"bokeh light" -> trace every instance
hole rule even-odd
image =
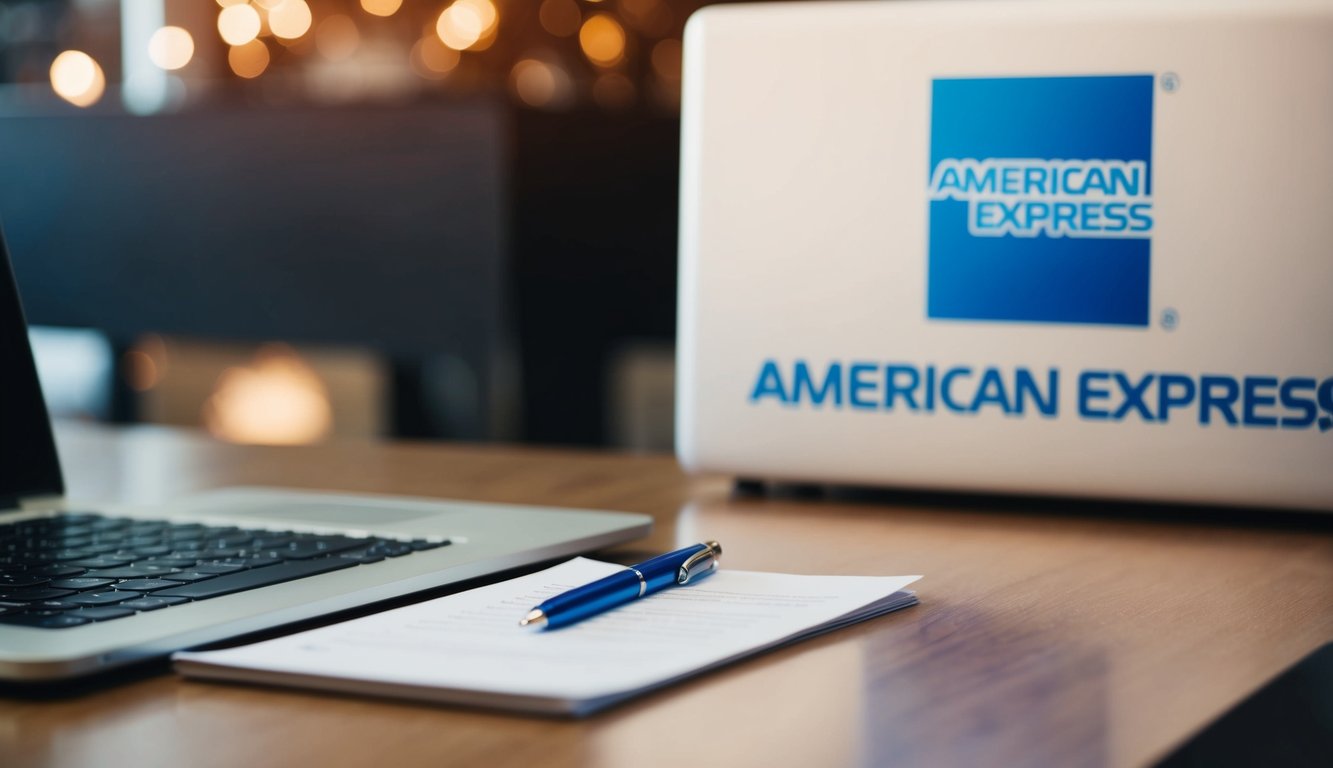
[[[53,90],[62,98],[78,107],[87,107],[99,101],[105,90],[105,76],[99,64],[89,55],[81,51],[68,50],[59,54],[52,63],[49,74]]]
[[[321,55],[331,61],[339,61],[349,57],[355,53],[360,43],[360,34],[355,21],[344,15],[336,14],[327,17],[317,26],[315,38],[316,46]]]
[[[148,41],[148,55],[155,65],[165,70],[177,70],[187,65],[193,57],[195,48],[193,38],[187,30],[174,26],[165,26],[155,31]]]
[[[441,13],[437,20],[436,31],[440,39],[446,46],[459,51],[474,48],[494,32],[498,22],[498,12],[494,4],[489,0],[456,0]]]
[[[681,41],[674,39],[667,39],[659,42],[654,46],[651,55],[651,63],[656,74],[665,81],[675,81],[681,79],[682,55]]]
[[[266,70],[270,62],[270,54],[266,45],[262,40],[252,39],[248,42],[231,48],[228,54],[228,62],[233,72],[243,78],[251,79],[259,76]]]
[[[261,28],[261,20],[258,12],[252,6],[236,4],[223,8],[219,14],[217,23],[219,34],[226,43],[232,46],[242,46],[253,40],[259,35]]]
[[[270,345],[261,349],[250,364],[227,369],[219,378],[214,392],[204,405],[203,420],[209,431],[219,438],[235,442],[280,445],[305,444],[326,437],[333,428],[333,413],[327,386],[314,369],[285,345]]]
[[[289,40],[294,40],[303,36],[309,31],[312,23],[312,15],[309,5],[303,0],[282,0],[278,4],[274,5],[268,14],[268,26],[276,37]]]
[[[429,79],[442,79],[454,70],[462,58],[459,52],[444,45],[436,35],[425,35],[413,47],[411,54],[414,70],[420,75]]]
[[[614,18],[605,14],[597,14],[585,21],[579,33],[580,45],[585,55],[595,66],[610,67],[619,63],[624,59],[626,38],[624,30]]]
[[[535,57],[530,57],[519,60],[511,70],[510,79],[511,88],[519,100],[530,106],[542,108],[558,107],[567,104],[572,93],[572,83],[568,73],[559,66]]]
[[[402,4],[402,0],[360,0],[360,4],[364,11],[375,16],[386,17],[391,16],[398,11]]]

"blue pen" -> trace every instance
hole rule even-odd
[[[670,586],[686,585],[711,572],[717,567],[722,551],[719,542],[712,541],[694,545],[649,559],[620,572],[550,598],[533,609],[520,622],[520,626],[536,629],[554,629],[577,622]]]

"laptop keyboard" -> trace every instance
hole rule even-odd
[[[227,595],[449,545],[447,538],[406,540],[222,527],[113,517],[92,513],[75,513],[0,525],[0,623],[51,629],[79,626]]]

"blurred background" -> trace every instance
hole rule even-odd
[[[671,448],[681,36],[685,20],[702,2],[679,0],[30,0],[0,4],[0,215],[27,310],[44,389],[56,417],[199,427],[227,441],[298,445],[345,435],[603,445],[642,451]]]

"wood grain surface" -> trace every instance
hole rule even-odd
[[[183,681],[157,667],[56,696],[0,694],[0,766],[545,766],[1138,765],[1153,761],[1302,656],[1333,638],[1333,532],[1326,518],[1036,500],[879,493],[733,495],[727,477],[685,477],[672,459],[544,449],[340,442],[305,449],[221,445],[191,433],[151,427],[114,431],[64,424],[57,434],[72,499],[151,502],[201,488],[254,484],[615,509],[650,513],[658,522],[652,536],[601,555],[625,561],[708,537],[722,541],[731,568],[832,574],[922,574],[919,606],[733,665],[578,722],[359,698]]]

